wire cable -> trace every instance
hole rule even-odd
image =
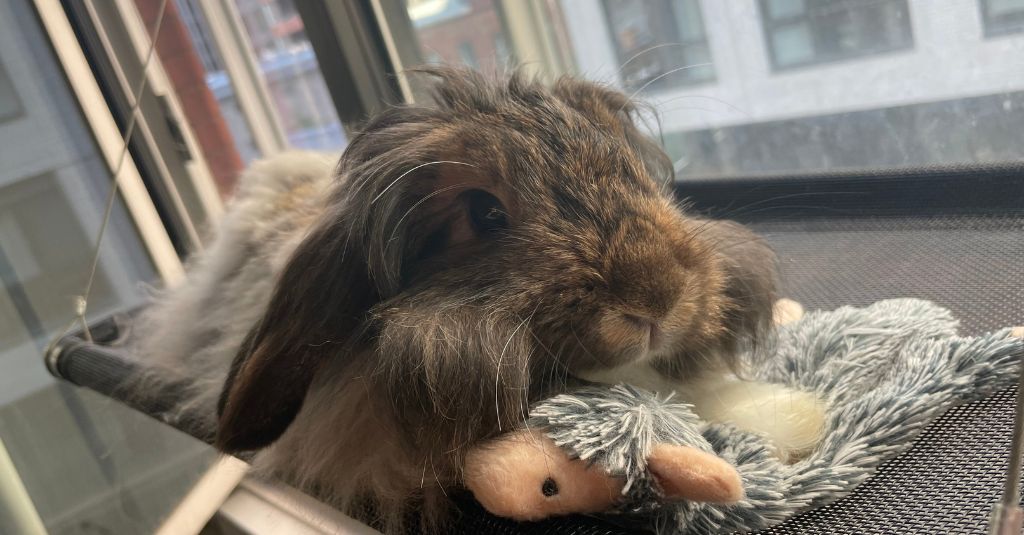
[[[154,22],[149,48],[142,66],[142,71],[134,92],[129,97],[132,101],[128,122],[124,133],[121,151],[112,174],[112,185],[106,201],[104,213],[97,236],[87,280],[81,295],[76,296],[75,311],[78,320],[81,324],[86,341],[93,342],[86,317],[88,302],[93,286],[101,253],[101,245],[110,221],[119,190],[121,172],[129,152],[130,141],[138,121],[141,96],[148,81],[148,69],[156,50],[156,44],[166,10],[168,0],[161,0],[157,16]]]

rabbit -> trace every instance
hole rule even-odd
[[[516,428],[528,415],[530,404],[607,371],[637,364],[673,384],[697,383],[736,371],[738,350],[758,344],[770,327],[776,282],[775,257],[765,243],[742,225],[690,215],[672,195],[673,168],[667,154],[637,126],[637,106],[617,90],[567,76],[548,86],[517,72],[495,80],[463,67],[433,67],[420,73],[432,81],[432,106],[397,105],[368,120],[340,157],[299,152],[270,157],[248,169],[211,245],[190,262],[186,283],[159,298],[135,324],[135,352],[164,374],[187,379],[189,386],[175,410],[224,453],[252,455],[253,465],[389,532],[400,532],[412,517],[427,531],[439,531],[450,516],[449,490],[461,485],[464,456],[473,444]]]

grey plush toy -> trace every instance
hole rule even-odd
[[[534,407],[526,427],[479,448],[467,459],[466,485],[486,508],[496,515],[526,520],[567,513],[610,513],[671,533],[711,533],[754,530],[776,524],[793,515],[838,499],[869,477],[881,463],[907,448],[922,427],[950,407],[1015,384],[1019,363],[1024,353],[1021,328],[1007,329],[976,337],[957,336],[958,323],[947,310],[922,300],[900,299],[879,302],[866,308],[845,307],[829,312],[813,312],[779,328],[771,357],[751,365],[758,379],[816,391],[827,403],[824,437],[811,454],[790,464],[780,461],[765,438],[728,425],[702,423],[686,405],[627,385],[588,388],[550,398]]]

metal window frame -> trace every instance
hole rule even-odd
[[[211,523],[217,526],[226,535],[285,533],[292,535],[379,535],[378,531],[291,487],[276,481],[262,481],[246,477],[227,498]]]
[[[4,516],[5,524],[12,527],[22,534],[27,535],[43,535],[47,533],[44,523],[37,510],[1,438],[0,440],[0,511]]]
[[[814,16],[812,12],[830,9],[845,8],[843,4],[831,4],[825,7],[818,5],[809,5],[801,15],[786,17],[782,19],[773,19],[768,16],[768,0],[758,0],[756,7],[760,13],[761,25],[770,66],[773,72],[783,72],[830,63],[835,63],[913,49],[915,45],[915,37],[911,20],[912,10],[908,0],[880,0],[864,6],[856,6],[852,9],[861,9],[883,2],[898,2],[902,4],[907,14],[903,24],[907,39],[906,43],[875,49],[861,51],[851,54],[824,56],[817,54],[811,59],[786,65],[779,64],[771,36],[775,29],[803,21],[813,22]]]

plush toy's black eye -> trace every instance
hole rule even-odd
[[[509,227],[507,215],[501,202],[494,196],[482,190],[471,190],[464,195],[468,203],[469,217],[475,231],[480,234],[484,234]]]
[[[541,487],[541,493],[546,497],[551,497],[559,493],[559,489],[557,483],[551,478],[546,478]]]

